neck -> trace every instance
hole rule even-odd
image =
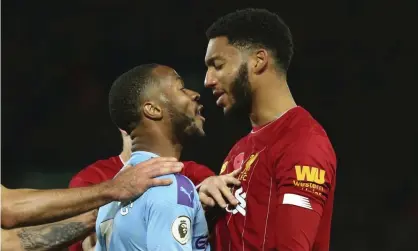
[[[272,121],[285,112],[290,109],[297,106],[294,100],[288,87],[287,82],[285,76],[279,77],[274,73],[269,73],[257,86],[263,86],[260,88],[254,88],[253,92],[252,101],[252,105],[251,109],[250,118],[252,126],[261,126],[266,124]]]
[[[182,145],[171,138],[165,135],[171,135],[173,132],[165,130],[157,126],[151,127],[142,126],[137,128],[131,133],[132,141],[132,152],[139,151],[145,151],[153,153],[158,155],[162,157],[174,157],[179,159],[181,154],[182,149]]]
[[[122,151],[119,156],[125,164],[128,160],[129,160],[131,156],[131,152],[132,142],[130,136],[125,134],[126,133],[122,133],[122,137],[123,147]]]
[[[120,156],[123,162],[125,163],[130,159],[131,153],[131,145],[125,146],[125,144],[124,144],[122,152],[121,151]]]

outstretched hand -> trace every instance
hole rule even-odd
[[[213,176],[206,179],[201,183],[199,190],[199,197],[201,202],[204,207],[212,207],[217,204],[222,208],[226,208],[228,203],[234,206],[238,205],[238,202],[231,192],[231,186],[238,186],[242,183],[235,177],[240,173],[241,169],[237,169],[230,173],[225,175]],[[226,203],[225,199],[228,201]]]
[[[166,186],[171,184],[173,180],[165,178],[163,179],[156,178],[163,175],[178,173],[183,169],[183,163],[174,158],[157,157],[140,163],[134,166],[128,166],[111,181],[112,197],[118,201],[127,201],[142,195],[148,188],[155,186]]]

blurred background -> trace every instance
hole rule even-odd
[[[189,0],[165,1],[112,1],[108,0],[72,1],[40,1],[2,0],[2,113],[1,134],[2,140],[1,183],[10,187],[50,188],[67,187],[71,177],[92,162],[119,154],[122,142],[118,131],[109,119],[107,101],[108,90],[116,77],[138,64],[155,62],[172,66],[183,76],[188,86],[201,92],[207,120],[205,127],[208,137],[190,144],[181,158],[188,160],[194,160],[218,171],[224,158],[235,141],[247,133],[250,127],[247,120],[238,125],[226,124],[209,90],[203,88],[205,69],[203,60],[207,43],[204,33],[206,29],[217,17],[239,8],[250,7],[262,7],[278,13],[290,27],[294,37],[296,53],[289,72],[289,85],[297,102],[311,112],[327,131],[338,155],[337,187],[333,221],[331,250],[341,251],[386,250],[418,250],[418,237],[417,140],[416,103],[414,89],[418,79],[417,45],[418,1],[362,0],[312,1],[194,1]]]

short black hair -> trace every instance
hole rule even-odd
[[[141,116],[139,108],[145,91],[149,85],[155,81],[155,77],[152,72],[158,65],[156,64],[142,64],[124,73],[116,79],[113,83],[109,93],[109,109],[111,118],[115,125],[119,128],[126,131],[129,135],[133,131],[138,124]]]
[[[278,15],[265,9],[257,9],[250,8],[246,9],[238,10],[221,17],[210,26],[206,31],[206,35],[209,40],[218,37],[223,36],[227,37],[229,43],[235,46],[251,49],[254,48],[264,48],[272,52],[277,65],[286,72],[290,64],[293,54],[293,42],[291,33],[288,27]]]

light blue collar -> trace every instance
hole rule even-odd
[[[153,158],[156,157],[160,157],[160,156],[151,152],[143,151],[134,151],[136,152],[132,152],[131,157],[131,158],[135,156],[141,156],[141,155],[145,157]]]

